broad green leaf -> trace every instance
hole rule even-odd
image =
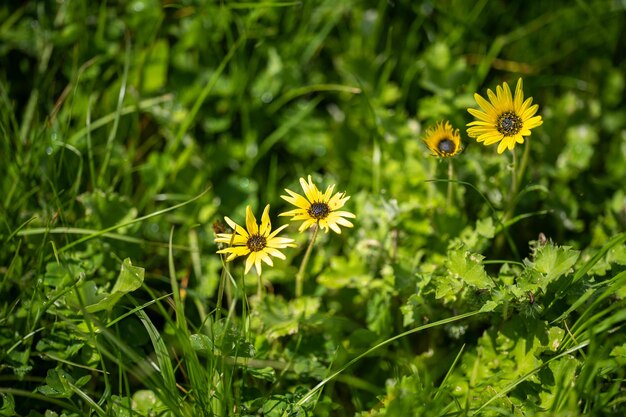
[[[607,261],[611,263],[615,263],[621,265],[626,265],[626,245],[619,245],[610,249],[607,254]]]
[[[82,298],[88,312],[92,313],[104,310],[110,310],[119,300],[124,295],[141,287],[144,279],[144,268],[133,266],[129,258],[126,258],[123,262],[120,273],[111,293],[97,293],[96,285],[91,281],[84,283],[80,288]],[[73,303],[78,304],[75,298]]]
[[[45,380],[46,384],[37,388],[39,392],[47,396],[55,398],[70,398],[74,393],[70,385],[74,383],[73,377],[69,374],[61,369],[49,369]]]
[[[621,357],[626,358],[626,344],[621,344],[623,345],[617,346],[615,347],[611,350],[610,355],[616,357]]]
[[[9,393],[0,393],[0,399],[2,400],[0,408],[0,416],[5,417],[9,417],[16,416],[15,407],[15,401],[13,395]]]
[[[190,340],[191,346],[194,350],[198,351],[211,352],[214,348],[214,344],[212,340],[209,336],[202,334],[190,334]]]
[[[493,311],[497,308],[499,304],[495,301],[491,300],[487,302],[486,302],[480,310],[482,312],[489,312]]]
[[[353,288],[361,288],[365,285],[369,285],[373,278],[367,271],[367,267],[364,263],[362,258],[355,253],[348,260],[344,257],[333,257],[330,261],[330,268],[318,277],[319,284],[330,289],[338,289],[346,287]]]
[[[143,283],[145,270],[141,267],[133,266],[129,258],[126,258],[122,264],[121,271],[117,281],[113,288],[112,293],[120,293],[125,294],[133,291],[141,287],[142,283]]]
[[[137,390],[132,397],[132,401],[133,409],[138,412],[143,414],[147,414],[155,409],[159,404],[158,398],[152,390]]]
[[[111,410],[116,417],[131,417],[136,414],[132,414],[131,411],[132,404],[130,398],[126,397],[121,397],[113,394],[112,399],[113,406],[112,404]]]
[[[573,250],[569,247],[560,247],[548,242],[545,246],[538,246],[535,251],[532,261],[526,260],[527,269],[521,278],[519,284],[521,288],[527,291],[536,291],[537,288],[541,288],[544,293],[548,285],[562,276],[572,272],[572,268],[576,262],[579,256],[579,251]]]
[[[571,271],[572,266],[574,265],[579,255],[578,251],[572,250],[568,247],[558,247],[548,243],[546,246],[540,247],[537,251],[533,264],[535,269],[539,272],[545,275],[545,281],[551,281]]]
[[[559,348],[565,334],[565,330],[561,328],[557,327],[552,327],[549,329],[548,338],[549,338],[548,347],[552,352],[557,352]]]
[[[259,318],[264,329],[264,336],[271,340],[288,335],[298,333],[301,321],[311,318],[320,309],[320,299],[316,297],[300,297],[291,301],[287,301],[281,298],[272,296],[268,296],[260,306],[259,311]]]
[[[490,217],[486,217],[488,218],[481,219],[476,222],[476,229],[477,233],[484,237],[489,239],[494,237],[496,228],[493,223],[493,219]]]
[[[433,281],[435,285],[435,297],[438,299],[444,299],[444,302],[451,302],[456,300],[460,293],[463,288],[463,284],[459,279],[455,279],[448,275],[443,276],[433,277]]]
[[[558,396],[571,396],[575,392],[569,388],[576,379],[576,370],[579,365],[579,361],[572,355],[567,355],[555,361],[551,362],[548,366],[552,373],[552,377],[549,384],[545,384],[539,395],[541,399],[541,405],[544,410],[549,410],[555,405],[554,403],[558,398],[562,403],[563,399]]]
[[[484,256],[459,249],[449,252],[445,264],[450,274],[456,279],[460,279],[464,282],[480,289],[489,289],[495,286],[494,282],[490,279],[486,272],[482,263]]]

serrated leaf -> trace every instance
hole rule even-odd
[[[476,224],[476,229],[477,233],[484,237],[489,239],[494,237],[496,229],[493,223],[493,219],[490,217],[486,217],[488,218],[478,220]]]
[[[462,283],[459,279],[455,279],[450,276],[441,276],[434,280],[435,286],[435,297],[438,299],[444,299],[445,302],[455,301],[460,293],[463,287]]]
[[[279,297],[268,296],[260,306],[259,313],[259,317],[263,324],[265,337],[271,340],[284,336],[297,333],[299,329],[301,321],[311,317],[319,311],[321,300],[317,297],[300,297],[290,301],[287,301]]]
[[[490,300],[491,301],[487,301],[480,310],[482,312],[489,312],[493,311],[497,308],[498,304],[496,301]]]
[[[317,281],[321,285],[330,289],[340,289],[345,287],[352,288],[360,288],[366,285],[369,285],[373,278],[368,272],[367,266],[364,264],[363,259],[355,254],[348,259],[341,257],[334,257],[330,259],[330,267],[318,277]]]
[[[522,290],[536,292],[540,289],[545,293],[547,286],[552,282],[564,275],[570,273],[579,256],[579,251],[573,250],[569,247],[558,247],[551,243],[548,243],[544,246],[540,246],[535,249],[532,261],[527,259],[525,261],[526,268],[519,278],[518,285]]]
[[[544,274],[541,285],[544,290],[549,283],[567,273],[571,272],[572,268],[579,256],[579,251],[573,250],[569,247],[559,247],[549,243],[544,246],[538,248],[534,256],[533,267],[539,273]]]
[[[494,282],[488,276],[482,264],[483,256],[481,255],[461,250],[451,250],[445,263],[450,274],[455,278],[460,279],[464,282],[480,289],[489,289],[495,286]]]

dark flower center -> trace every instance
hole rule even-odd
[[[441,140],[440,140],[437,145],[439,151],[444,154],[450,154],[454,153],[455,149],[455,145],[453,141],[451,139],[445,138]]]
[[[318,220],[326,218],[331,211],[329,207],[326,203],[318,202],[314,202],[316,203],[312,203],[307,212],[313,218]]]
[[[498,117],[497,124],[496,129],[497,127],[498,132],[506,136],[514,136],[521,130],[522,126],[522,119],[515,113],[510,111],[502,114]]]
[[[246,243],[246,244],[248,248],[251,252],[257,252],[262,250],[266,247],[267,241],[265,237],[257,234],[255,235],[251,235],[248,239]]]

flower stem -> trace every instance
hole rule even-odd
[[[521,162],[518,169],[517,159],[515,149],[513,149],[513,160],[511,186],[511,190],[507,210],[503,219],[503,223],[513,217],[517,200],[519,186],[523,179],[528,162],[529,156],[530,142],[525,144]]]
[[[447,205],[448,207],[452,207],[453,203],[453,192],[452,188],[453,184],[452,182],[454,173],[453,169],[452,158],[448,158],[448,177],[447,198]]]
[[[260,302],[262,299],[262,289],[263,287],[261,274],[257,274],[258,280],[258,282],[257,295]]]
[[[525,143],[524,151],[519,169],[519,171],[517,174],[517,182],[519,185],[523,179],[524,174],[527,167],[529,157],[530,141],[527,141],[526,145]]]
[[[503,217],[500,219],[503,226],[513,217],[517,200],[519,185],[522,180],[528,163],[529,147],[529,143],[526,143],[521,162],[518,169],[518,160],[515,147],[512,151],[511,187],[507,204]],[[502,246],[504,242],[504,235],[508,233],[504,229],[502,234],[500,234],[496,240],[495,245],[496,250],[499,250]],[[510,244],[513,245],[512,241],[507,235]],[[515,247],[511,249],[515,251]]]
[[[517,193],[518,182],[517,177],[517,153],[515,147],[512,151],[512,165],[511,184],[511,188],[509,196],[509,200],[507,206],[507,211],[505,212],[505,216],[504,221],[508,220],[512,215],[514,210],[514,204]]]
[[[309,261],[313,246],[319,231],[319,224],[316,222],[312,238],[308,246],[298,272],[296,276],[296,297],[301,297],[303,292],[304,271]]]
[[[219,283],[217,298],[216,308],[215,315],[215,322],[219,322],[222,308],[222,303],[227,276],[227,267],[225,262],[222,271]]]

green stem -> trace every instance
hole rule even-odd
[[[522,182],[528,162],[529,158],[530,140],[525,143],[524,151],[519,169],[518,173],[517,174],[517,183],[519,184]]]
[[[516,170],[517,166],[517,159],[515,147],[512,151],[511,185],[509,192],[506,208],[500,222],[504,226],[508,220],[513,216],[516,199],[518,183],[518,178]],[[505,237],[506,236],[514,251],[515,251],[513,242],[509,236],[507,230],[503,227],[502,233],[498,235],[494,243],[494,247],[497,253],[500,251],[504,243]]]
[[[258,283],[257,294],[260,302],[262,299],[262,287],[263,287],[261,275],[259,274],[257,275],[258,279]]]
[[[511,183],[511,187],[508,200],[507,207],[502,222],[504,223],[512,217],[514,210],[518,186],[517,173],[517,154],[515,148],[512,151],[512,164]]]
[[[448,207],[452,207],[453,203],[453,192],[452,188],[453,184],[453,178],[454,174],[452,160],[451,158],[448,158],[448,177],[447,198],[447,205]]]
[[[215,318],[215,322],[218,322],[220,319],[222,307],[223,297],[226,283],[227,275],[227,263],[223,261],[224,267],[222,270],[218,290],[216,307]]]
[[[517,165],[517,159],[515,149],[513,149],[513,153],[512,182],[510,198],[503,222],[505,222],[513,217],[517,201],[519,187],[522,181],[528,164],[529,156],[530,142],[525,143],[524,152],[518,169]]]
[[[524,152],[520,163],[518,167],[516,148],[513,149],[512,154],[513,159],[512,162],[511,187],[507,206],[501,221],[503,225],[513,217],[518,199],[517,200],[519,187],[523,180],[526,169],[528,165],[530,149],[530,141],[525,143]],[[499,250],[502,246],[504,242],[504,235],[501,233],[495,243],[496,250]],[[508,237],[510,245],[513,245],[512,240]],[[506,230],[503,231],[506,235]]]
[[[303,293],[303,289],[304,273],[306,267],[309,261],[313,246],[319,231],[319,222],[315,224],[315,229],[313,235],[309,244],[306,251],[298,272],[296,276],[296,297],[301,297]]]

